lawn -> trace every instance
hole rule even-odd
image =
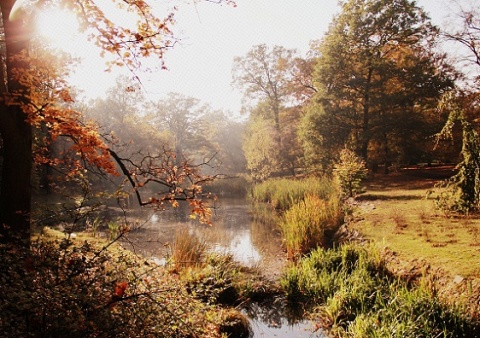
[[[372,240],[379,246],[387,251],[392,270],[406,278],[414,278],[427,274],[448,294],[464,295],[473,292],[469,297],[475,298],[480,293],[474,290],[480,290],[480,215],[459,216],[446,214],[436,209],[433,200],[427,198],[428,191],[434,189],[435,183],[453,174],[453,167],[412,167],[387,175],[375,174],[365,182],[366,192],[357,197],[358,204],[355,209],[354,220],[350,225],[351,230],[355,230],[368,240]]]

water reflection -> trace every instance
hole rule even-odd
[[[266,222],[266,217],[255,218],[250,205],[245,199],[237,199],[227,198],[218,202],[214,207],[213,226],[203,225],[188,217],[188,208],[180,208],[154,213],[144,210],[136,212],[137,229],[129,234],[128,241],[133,250],[145,256],[154,259],[159,262],[164,262],[171,252],[170,244],[174,242],[176,232],[181,229],[187,229],[189,233],[205,241],[212,251],[231,254],[235,260],[245,265],[259,267],[266,276],[272,278],[278,278],[286,262],[285,254],[282,250],[281,236],[277,229],[276,220],[269,215],[270,222]],[[297,318],[302,316],[292,314],[282,298],[274,298],[271,303],[262,305],[252,304],[244,311],[248,316],[255,337],[296,337],[300,338],[313,337],[325,337],[320,333],[312,333],[312,323]]]
[[[293,324],[289,323],[285,317],[281,317],[279,322],[276,322],[275,325],[270,325],[268,321],[256,320],[250,320],[250,324],[252,329],[253,336],[254,338],[261,337],[268,338],[266,337],[287,338],[327,338],[321,331],[316,331],[313,327],[311,322],[307,321],[300,321]]]
[[[282,297],[276,297],[269,301],[260,305],[255,303],[250,304],[245,311],[249,318],[254,337],[266,337],[289,338],[306,338],[321,337],[325,338],[325,336],[321,331],[315,332],[312,321],[302,320],[303,308],[293,308],[287,305],[286,300]]]
[[[135,230],[129,234],[128,239],[134,250],[147,257],[164,258],[170,254],[170,244],[174,241],[176,232],[181,229],[187,228],[189,233],[205,241],[212,251],[231,254],[236,261],[248,266],[259,266],[264,267],[273,274],[278,273],[278,266],[284,264],[284,255],[282,251],[280,234],[274,230],[275,225],[258,222],[254,221],[249,203],[244,199],[230,199],[223,199],[215,205],[212,226],[200,224],[195,220],[190,219],[186,207],[171,209],[156,213],[146,210],[135,211],[135,216],[137,225]]]

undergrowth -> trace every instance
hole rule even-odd
[[[193,297],[178,279],[159,266],[120,249],[110,250],[113,246],[92,244],[88,241],[77,242],[66,239],[47,239],[40,237],[32,243],[30,250],[5,245],[0,247],[0,336],[5,337],[185,337],[219,337],[220,316],[215,308]]]

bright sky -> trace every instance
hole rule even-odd
[[[254,45],[265,43],[270,46],[277,45],[298,50],[302,56],[309,50],[309,42],[322,37],[333,17],[338,11],[337,0],[236,0],[237,7],[216,4],[209,2],[200,2],[195,5],[190,2],[179,2],[180,10],[177,14],[176,28],[183,40],[166,54],[166,65],[170,70],[141,75],[141,78],[149,98],[155,99],[164,97],[168,92],[177,92],[194,97],[219,109],[228,110],[236,114],[240,111],[241,94],[231,88],[231,69],[234,56],[244,56]],[[88,45],[84,40],[75,38],[67,27],[72,27],[72,18],[67,15],[57,16],[53,19],[48,17],[48,35],[55,39],[64,38],[62,44],[68,46],[84,59],[83,66],[72,79],[76,86],[82,89],[88,98],[104,95],[106,89],[112,86],[117,74],[103,72],[104,66],[94,47]],[[442,25],[447,11],[445,4],[447,0],[418,0],[417,3],[425,8],[436,25]]]

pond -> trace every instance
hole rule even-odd
[[[129,244],[128,248],[146,257],[150,257],[160,263],[164,263],[166,259],[171,253],[171,245],[174,241],[177,231],[184,229],[206,242],[211,250],[222,253],[231,254],[235,260],[247,266],[259,268],[267,278],[279,278],[286,261],[286,256],[282,249],[282,238],[275,225],[256,221],[248,201],[243,198],[223,198],[215,204],[213,211],[213,226],[203,225],[188,216],[188,209],[182,208],[170,209],[156,213],[146,210],[136,213],[136,229],[128,235]],[[255,337],[326,337],[320,333],[312,333],[312,323],[296,319],[288,313],[283,299],[279,298],[274,300],[267,307],[254,304],[244,311],[248,316]]]

